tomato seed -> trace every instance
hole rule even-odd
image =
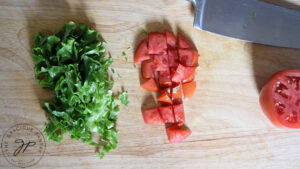
[[[293,112],[288,115],[287,114],[286,121],[288,121],[292,123],[296,123],[298,121],[297,118],[297,113],[298,112],[294,111]]]
[[[291,85],[295,88],[294,89],[298,91],[299,89],[299,85],[300,77],[291,76],[287,76],[288,82],[289,84],[293,84]]]
[[[284,105],[280,102],[276,102],[275,105],[277,113],[280,115],[284,114],[285,105]]]
[[[288,98],[288,96],[285,92],[285,90],[289,89],[283,84],[279,82],[277,82],[277,86],[275,90],[275,92],[282,96],[282,97],[287,98]]]

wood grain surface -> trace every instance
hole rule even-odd
[[[46,118],[41,106],[45,100],[53,97],[53,93],[43,90],[35,80],[32,58],[30,52],[32,44],[31,40],[35,32],[50,33],[56,31],[62,27],[65,22],[72,20],[78,23],[85,23],[97,30],[108,44],[107,49],[115,60],[112,66],[122,77],[114,76],[115,83],[114,90],[119,91],[123,86],[129,93],[130,105],[129,110],[123,109],[120,114],[117,127],[120,132],[119,139],[119,148],[111,152],[102,161],[97,157],[94,148],[77,141],[71,140],[67,134],[61,143],[47,141],[46,153],[39,163],[29,168],[69,169],[74,168],[90,169],[94,168],[113,169],[164,169],[168,168],[227,169],[295,169],[300,168],[300,130],[286,130],[273,127],[260,108],[258,101],[260,88],[270,75],[281,69],[300,68],[300,50],[273,47],[248,43],[193,29],[193,8],[190,3],[184,0],[150,0],[146,1],[128,0],[68,0],[0,0],[0,139],[9,127],[19,123],[28,123],[42,130]],[[167,138],[164,126],[150,126],[144,124],[141,114],[141,104],[153,102],[153,97],[139,87],[139,81],[140,67],[134,68],[133,63],[133,55],[136,45],[146,36],[141,33],[142,28],[148,31],[163,31],[166,27],[174,32],[184,32],[194,43],[200,54],[200,68],[196,77],[197,89],[195,96],[188,102],[184,103],[187,123],[193,134],[180,144],[168,144]],[[299,9],[300,0],[279,1],[275,2],[294,9]],[[0,157],[0,169],[15,168],[6,161],[1,150]],[[127,54],[128,62],[122,54],[123,50]]]

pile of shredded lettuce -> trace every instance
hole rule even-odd
[[[42,35],[38,32],[34,38],[35,47],[31,50],[35,66],[36,79],[43,88],[55,91],[55,98],[44,103],[46,112],[49,114],[49,120],[44,129],[47,139],[59,142],[63,139],[63,134],[68,133],[72,139],[79,140],[100,149],[99,155],[102,159],[104,154],[117,147],[118,143],[118,131],[114,128],[117,120],[117,115],[120,111],[119,106],[121,103],[128,107],[128,97],[126,91],[115,97],[111,90],[113,86],[113,81],[108,80],[108,69],[113,60],[105,56],[105,47],[106,43],[100,40],[97,32],[80,23],[77,29],[75,22],[67,22],[60,31],[52,35]],[[93,141],[93,137],[92,132],[97,132],[100,136],[100,141]]]

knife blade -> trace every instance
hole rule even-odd
[[[256,0],[188,0],[193,3],[195,10],[194,27],[206,31],[234,38],[251,42],[275,46],[293,48],[300,48],[300,12],[281,7]]]

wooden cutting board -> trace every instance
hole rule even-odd
[[[77,168],[88,169],[92,168],[117,169],[195,168],[200,169],[208,168],[215,169],[221,168],[232,169],[250,168],[287,169],[293,169],[300,168],[300,130],[286,130],[273,127],[262,111],[258,102],[259,90],[270,75],[280,70],[300,67],[300,50],[296,50],[266,46],[248,43],[200,31],[193,28],[193,9],[190,3],[184,0],[154,0],[148,1],[126,0],[115,1],[109,0],[61,1],[31,0],[22,1],[14,0],[0,0],[0,139],[11,126],[22,123],[27,123],[41,130],[46,120],[45,114],[41,107],[44,100],[52,98],[53,94],[42,89],[36,82],[33,69],[34,65],[30,53],[32,42],[31,40],[36,31],[47,33],[59,30],[64,23],[71,20],[86,23],[98,31],[108,44],[107,49],[115,60],[112,66],[122,77],[114,76],[115,83],[114,90],[118,91],[123,87],[129,92],[130,110],[122,109],[117,126],[120,132],[119,137],[119,148],[111,152],[101,161],[95,154],[95,149],[78,141],[72,140],[66,135],[61,143],[46,140],[46,147],[44,155],[38,163],[28,168],[53,168],[60,169]],[[167,138],[164,126],[150,126],[144,124],[141,114],[141,105],[146,104],[152,107],[153,97],[139,87],[139,66],[133,67],[133,55],[136,45],[146,36],[142,34],[142,29],[149,31],[163,31],[166,27],[176,33],[180,31],[185,33],[195,44],[201,56],[199,61],[200,68],[196,78],[197,84],[197,90],[195,96],[188,102],[184,103],[187,123],[193,134],[180,144],[168,144]],[[299,10],[300,0],[275,2]],[[7,161],[1,150],[0,157],[0,168],[16,168]],[[123,50],[126,54],[128,62],[122,54]]]

